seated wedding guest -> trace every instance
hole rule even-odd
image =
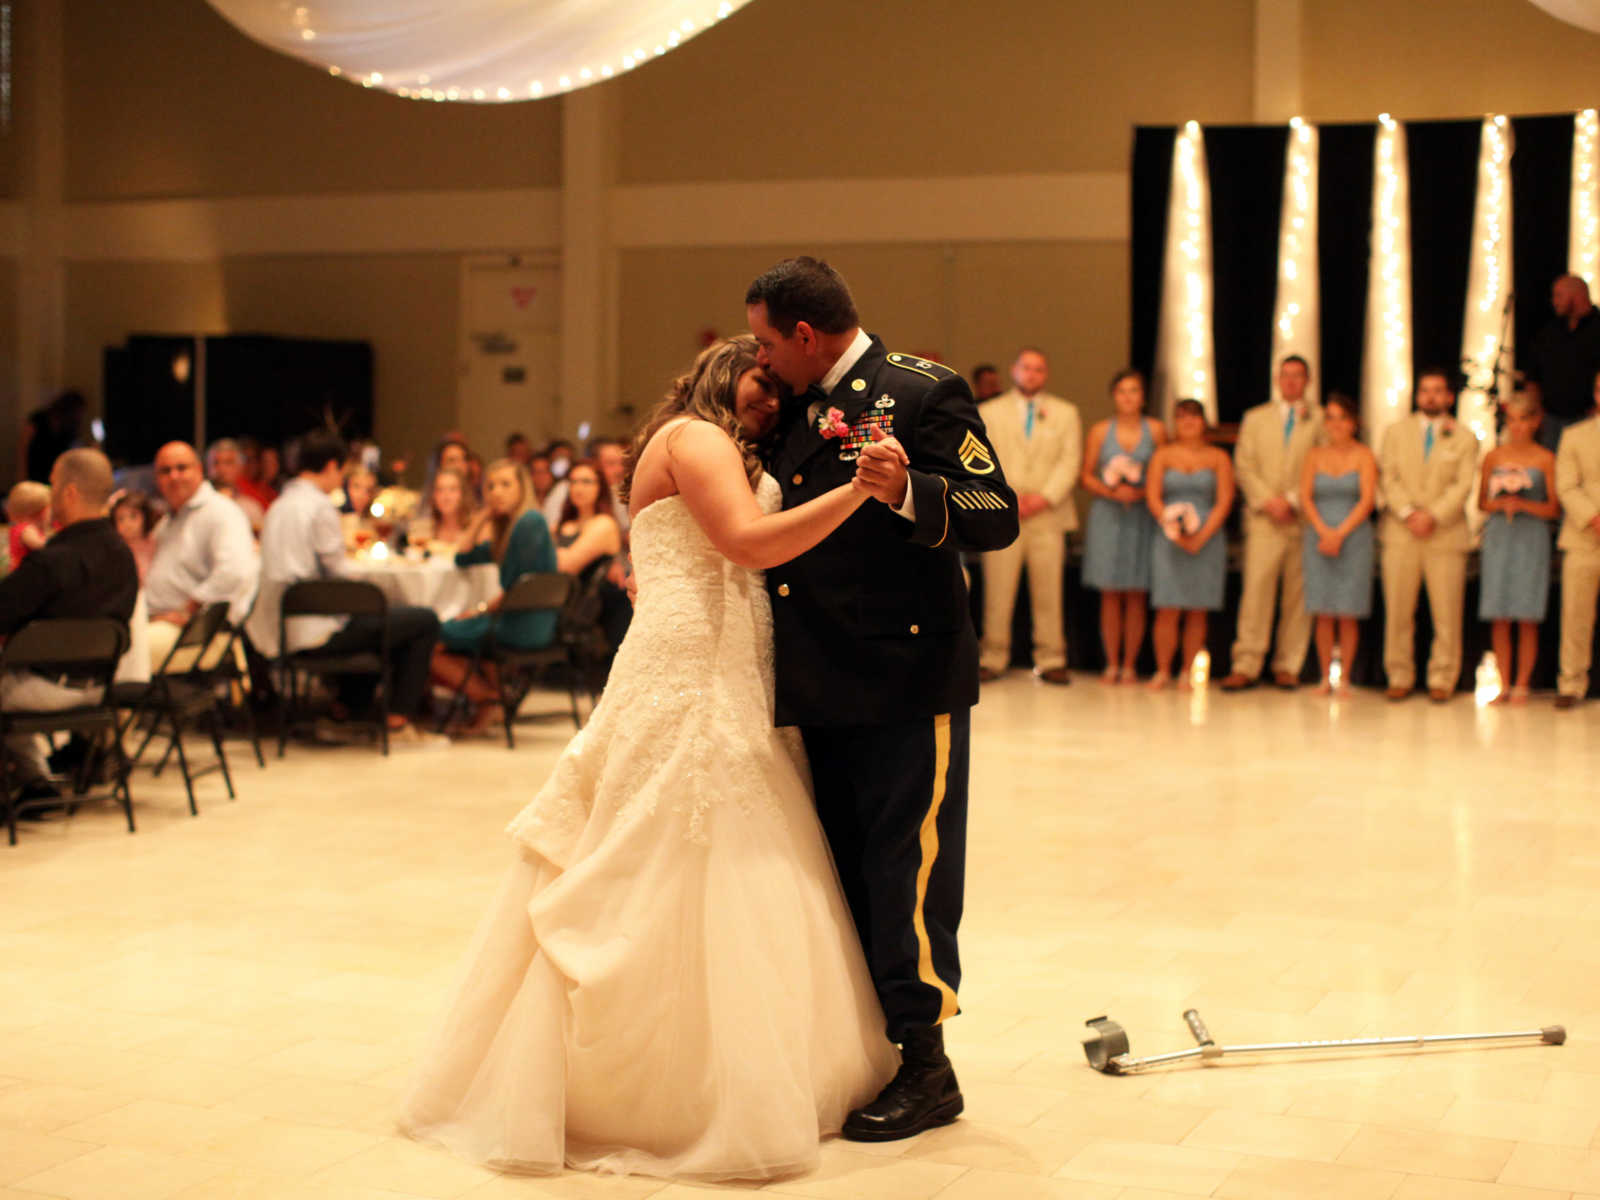
[[[282,456],[277,446],[268,444],[260,447],[258,462],[255,478],[257,485],[269,498],[266,502],[268,507],[279,493],[283,470]]]
[[[252,531],[259,533],[266,507],[242,489],[245,473],[244,455],[237,441],[231,438],[224,438],[213,442],[207,453],[207,475],[216,491],[236,503],[245,513],[250,522]]]
[[[460,568],[493,561],[498,564],[502,594],[466,615],[443,623],[430,674],[435,685],[455,691],[471,669],[471,657],[489,631],[505,590],[525,573],[557,571],[557,555],[547,522],[532,504],[532,488],[524,467],[504,458],[490,465],[486,473],[485,501],[463,538],[455,561]],[[500,643],[528,650],[548,645],[555,636],[557,613],[511,615],[496,626],[496,638]],[[468,685],[466,696],[475,706],[474,716],[461,734],[475,737],[503,718],[492,676],[488,682],[474,675]]]
[[[1552,548],[1551,523],[1559,516],[1560,506],[1554,495],[1555,455],[1535,440],[1542,420],[1539,402],[1531,396],[1516,393],[1506,404],[1506,441],[1486,454],[1480,473],[1478,508],[1487,518],[1483,529],[1480,556],[1480,620],[1490,622],[1492,644],[1502,678],[1502,689],[1495,702],[1527,702],[1538,648],[1539,627],[1548,609]],[[1517,624],[1515,683],[1509,683],[1513,671],[1512,622]]]
[[[0,637],[9,636],[34,619],[111,617],[126,624],[134,612],[139,590],[138,571],[127,547],[104,512],[114,486],[110,463],[98,449],[79,448],[60,454],[51,472],[51,503],[60,531],[0,582]],[[56,711],[100,700],[99,689],[81,687],[30,672],[10,672],[0,677],[0,709]],[[20,800],[54,800],[61,794],[48,779],[49,770],[42,742],[33,735],[13,734],[6,745],[17,768]]]
[[[141,584],[147,576],[155,547],[154,531],[159,519],[157,508],[150,497],[139,491],[122,491],[115,496],[110,505],[110,513],[117,531],[128,546],[138,568]]]
[[[526,466],[530,464],[533,454],[532,443],[524,433],[514,432],[507,437],[505,445],[505,457]]]
[[[626,505],[620,501],[620,486],[625,473],[626,447],[621,441],[609,438],[598,438],[590,443],[590,456],[586,461],[595,465],[606,484],[610,499],[604,503],[604,510],[610,512],[625,540],[630,526],[630,517]],[[564,519],[569,494],[570,472],[573,468],[569,466],[567,476],[555,483],[540,505],[541,511],[552,530],[557,530]]]
[[[1594,415],[1564,429],[1556,457],[1556,491],[1564,516],[1557,546],[1562,550],[1561,629],[1557,708],[1566,709],[1576,706],[1588,693],[1597,597],[1600,593],[1600,416]],[[1590,388],[1600,404],[1600,374],[1595,375]]]
[[[241,438],[237,440],[243,460],[243,469],[235,485],[241,494],[250,498],[260,505],[263,511],[270,506],[277,496],[276,477],[279,468],[275,449],[271,451],[272,461],[268,464],[266,458],[268,451],[254,438]],[[270,464],[271,474],[266,472]]]
[[[377,492],[377,479],[374,473],[359,463],[344,467],[341,490],[344,498],[339,508],[341,531],[348,549],[362,548],[371,542],[376,536],[372,505]]]
[[[202,476],[200,460],[194,448],[183,442],[170,442],[159,449],[154,461],[157,484],[169,512],[155,528],[155,547],[144,582],[150,616],[149,645],[153,667],[163,663],[183,626],[201,605],[224,600],[230,604],[229,620],[235,624],[244,621],[257,587],[260,566],[248,519],[238,505],[219,494]]]
[[[545,453],[550,462],[552,472],[557,480],[563,479],[576,456],[576,452],[572,443],[564,439],[553,439],[546,448]]]
[[[450,467],[443,467],[435,474],[431,494],[425,498],[420,512],[407,525],[407,538],[410,545],[426,547],[432,554],[455,553],[472,522],[475,509],[465,477],[462,472]]]
[[[1167,438],[1160,423],[1144,415],[1145,387],[1141,372],[1123,369],[1112,378],[1111,387],[1114,415],[1090,427],[1079,484],[1094,495],[1087,520],[1082,577],[1085,586],[1101,591],[1100,626],[1106,666],[1103,678],[1108,683],[1135,681],[1137,659],[1147,626],[1152,541],[1156,527],[1146,503],[1145,478],[1152,456]]]
[[[542,508],[556,485],[556,480],[551,468],[550,458],[541,452],[532,456],[527,466],[534,493],[536,506]]]
[[[1376,506],[1378,465],[1372,451],[1357,439],[1357,412],[1350,397],[1333,392],[1323,405],[1322,426],[1326,441],[1307,450],[1298,500],[1300,514],[1309,527],[1300,539],[1306,609],[1315,620],[1315,642],[1320,661],[1321,693],[1349,694],[1349,674],[1359,643],[1359,620],[1370,615],[1373,585],[1374,533],[1371,518]],[[1331,671],[1336,645],[1341,667],[1337,680]]]
[[[469,450],[466,459],[465,475],[471,494],[476,498],[482,495],[484,466],[482,458],[474,451]]]
[[[32,552],[41,548],[50,535],[51,509],[51,494],[49,485],[30,480],[25,480],[14,485],[6,498],[6,517],[9,523],[9,544],[10,565],[13,570]]]
[[[1231,508],[1235,491],[1232,463],[1227,454],[1208,442],[1205,409],[1198,400],[1182,399],[1174,407],[1174,439],[1154,452],[1147,473],[1146,498],[1148,508],[1160,528],[1151,551],[1151,604],[1156,610],[1153,636],[1157,668],[1149,686],[1156,691],[1168,685],[1182,617],[1182,659],[1179,687],[1188,687],[1192,662],[1207,640],[1207,612],[1222,609],[1227,562],[1226,539],[1221,529]]]
[[[350,571],[337,513],[329,497],[340,486],[345,447],[340,437],[319,429],[305,435],[300,444],[299,471],[269,511],[261,540],[261,592],[245,628],[252,644],[269,659],[280,655],[280,622],[284,592],[295,582],[342,577]],[[294,617],[285,630],[291,652],[319,648],[334,654],[377,652],[382,648],[387,627],[391,690],[388,697],[389,745],[414,748],[444,741],[417,728],[413,720],[425,702],[430,660],[439,629],[438,616],[428,607],[390,604],[386,616]],[[372,676],[339,675],[335,717],[340,720],[371,704],[377,680]]]
[[[1456,400],[1452,377],[1442,368],[1429,368],[1419,373],[1416,389],[1417,413],[1392,424],[1384,435],[1379,455],[1381,488],[1386,508],[1380,522],[1380,556],[1385,612],[1384,662],[1390,700],[1402,700],[1412,692],[1415,679],[1415,613],[1422,586],[1426,585],[1434,631],[1426,673],[1429,697],[1440,704],[1451,699],[1460,680],[1466,563],[1472,539],[1465,510],[1477,476],[1478,439],[1471,430],[1457,423],[1451,413]]]
[[[423,495],[430,494],[433,478],[441,468],[450,467],[460,472],[464,478],[470,480],[468,472],[468,461],[471,451],[465,440],[454,434],[447,434],[435,447],[428,461],[424,480]],[[475,490],[474,495],[475,503],[481,493]]]
[[[621,532],[612,514],[613,498],[608,482],[594,461],[585,460],[572,465],[567,477],[568,493],[558,524],[554,526],[557,551],[557,569],[564,573],[584,577],[591,567],[619,553],[622,547]]]

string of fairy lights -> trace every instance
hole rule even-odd
[[[1158,373],[1160,410],[1169,415],[1177,399],[1199,399],[1213,422],[1217,414],[1214,389],[1210,196],[1203,133],[1198,123],[1190,120],[1175,141],[1167,227],[1169,243],[1164,274]]]
[[[1409,176],[1404,128],[1387,113],[1380,115],[1374,149],[1374,184],[1363,384],[1363,425],[1375,445],[1388,425],[1408,410],[1412,389],[1412,360],[1409,207]]]
[[[1575,119],[1569,235],[1569,269],[1584,278],[1593,290],[1600,279],[1600,190],[1600,117],[1594,108],[1578,112]]]
[[[1457,418],[1470,427],[1485,447],[1495,444],[1495,423],[1491,390],[1499,383],[1499,395],[1510,395],[1510,352],[1502,353],[1502,338],[1509,340],[1511,326],[1508,310],[1512,269],[1510,179],[1511,133],[1504,115],[1486,117],[1482,126],[1469,274],[1468,299],[1463,330],[1462,366],[1466,369],[1466,383],[1459,396]]]
[[[1316,127],[1297,117],[1291,120],[1285,171],[1280,229],[1272,360],[1274,364],[1290,354],[1298,354],[1314,364],[1320,356],[1320,304],[1319,295],[1317,183],[1319,138]],[[1318,384],[1314,376],[1311,386],[1314,390]]]

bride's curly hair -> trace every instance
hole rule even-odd
[[[757,367],[758,344],[752,335],[742,334],[718,341],[700,353],[687,373],[678,377],[663,400],[655,407],[634,436],[625,457],[625,475],[619,492],[624,505],[630,500],[635,469],[646,445],[662,426],[675,418],[687,416],[703,420],[726,432],[740,448],[752,490],[758,482],[762,468],[758,454],[736,417],[735,402],[739,381],[747,371]]]

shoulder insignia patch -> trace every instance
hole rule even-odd
[[[941,381],[957,373],[953,370],[934,361],[900,353],[892,353],[887,356],[887,361],[892,365],[911,372],[919,374],[936,381]]]
[[[956,453],[963,466],[971,473],[978,475],[986,475],[994,472],[996,464],[988,448],[970,429]]]

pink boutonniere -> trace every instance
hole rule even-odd
[[[1456,427],[1456,422],[1453,417],[1445,416],[1440,422],[1440,435],[1443,437],[1451,436],[1455,431]]]
[[[816,426],[819,433],[825,439],[844,437],[848,436],[850,431],[849,427],[844,420],[844,415],[841,410],[835,407],[829,407],[826,412],[818,416]]]

